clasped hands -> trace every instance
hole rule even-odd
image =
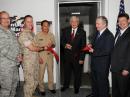
[[[65,46],[65,48],[71,50],[72,48],[72,46],[71,45],[67,43]],[[84,61],[83,60],[79,60],[79,64],[84,64]]]
[[[123,76],[128,76],[129,72],[128,70],[123,70],[122,73]]]
[[[65,46],[65,48],[71,50],[72,48],[72,46],[71,45],[67,43]]]

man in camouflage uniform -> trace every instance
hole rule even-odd
[[[24,22],[24,28],[19,37],[19,39],[18,39],[21,46],[23,57],[23,70],[25,83],[24,86],[24,97],[32,97],[38,83],[38,70],[39,72],[38,68],[39,70],[38,61],[38,53],[36,53],[44,48],[40,48],[35,45],[34,38],[34,33],[32,31],[33,24],[33,20],[32,16],[28,15],[26,17],[25,15]]]
[[[0,88],[1,86],[0,91],[0,97],[14,97],[16,93],[16,88],[19,76],[18,78],[18,66],[16,66],[20,63],[18,61],[19,57],[18,59],[19,49],[19,45],[17,41],[17,37],[16,39],[15,34],[13,31],[9,30],[10,21],[9,14],[7,12],[4,11],[0,12]]]
[[[54,85],[53,70],[53,56],[51,52],[46,50],[48,49],[47,48],[49,47],[54,48],[55,46],[55,41],[54,36],[53,34],[49,32],[49,22],[46,20],[42,21],[41,24],[42,32],[38,33],[35,38],[36,42],[39,47],[44,47],[44,51],[40,52],[39,53],[40,59],[39,78],[39,89],[42,95],[45,95],[44,82],[43,83],[44,77],[44,75],[46,67],[47,65],[48,79],[48,87],[51,93],[55,93],[56,91],[54,89]]]

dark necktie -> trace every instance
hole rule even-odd
[[[117,38],[115,42],[115,44],[118,42],[121,36],[121,32],[119,32],[117,36]]]
[[[98,40],[100,36],[100,32],[97,32],[96,41]]]
[[[71,40],[75,39],[74,38],[75,30],[72,30],[71,35]]]

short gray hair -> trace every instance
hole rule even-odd
[[[71,16],[70,18],[70,22],[74,19],[76,19],[79,23],[79,17],[77,16]]]
[[[104,16],[98,16],[97,19],[99,19],[103,20],[103,21],[106,25],[107,27],[108,25],[108,21],[106,17]]]

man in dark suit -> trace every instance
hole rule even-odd
[[[128,14],[120,14],[118,17],[118,24],[120,28],[120,29],[119,33],[115,39],[115,44],[112,54],[111,64],[112,78],[112,97],[126,97],[130,97],[130,96],[128,96],[130,87],[130,27],[128,26],[129,24],[129,18]]]
[[[112,33],[111,33],[107,27],[108,23],[108,21],[106,17],[104,16],[99,16],[98,18],[97,16],[96,23],[96,29],[97,31],[95,36],[94,37],[92,44],[87,45],[92,48],[88,51],[91,52],[91,71],[92,83],[91,81],[92,85],[92,95],[90,95],[86,97],[109,97],[109,82],[108,78],[110,65],[110,58],[111,52],[113,48],[114,44],[114,37]]]
[[[61,91],[65,91],[68,87],[69,89],[69,85],[72,71],[73,71],[74,77],[74,91],[76,95],[79,91],[81,80],[81,75],[82,67],[84,62],[85,54],[86,53],[82,52],[83,47],[85,47],[86,43],[86,32],[82,29],[79,27],[78,28],[79,24],[79,18],[76,16],[72,16],[70,19],[70,23],[71,27],[65,29],[63,34],[61,38],[61,45],[62,45],[64,49],[64,53],[65,63],[63,67],[64,67],[64,83],[62,89],[61,87]]]

